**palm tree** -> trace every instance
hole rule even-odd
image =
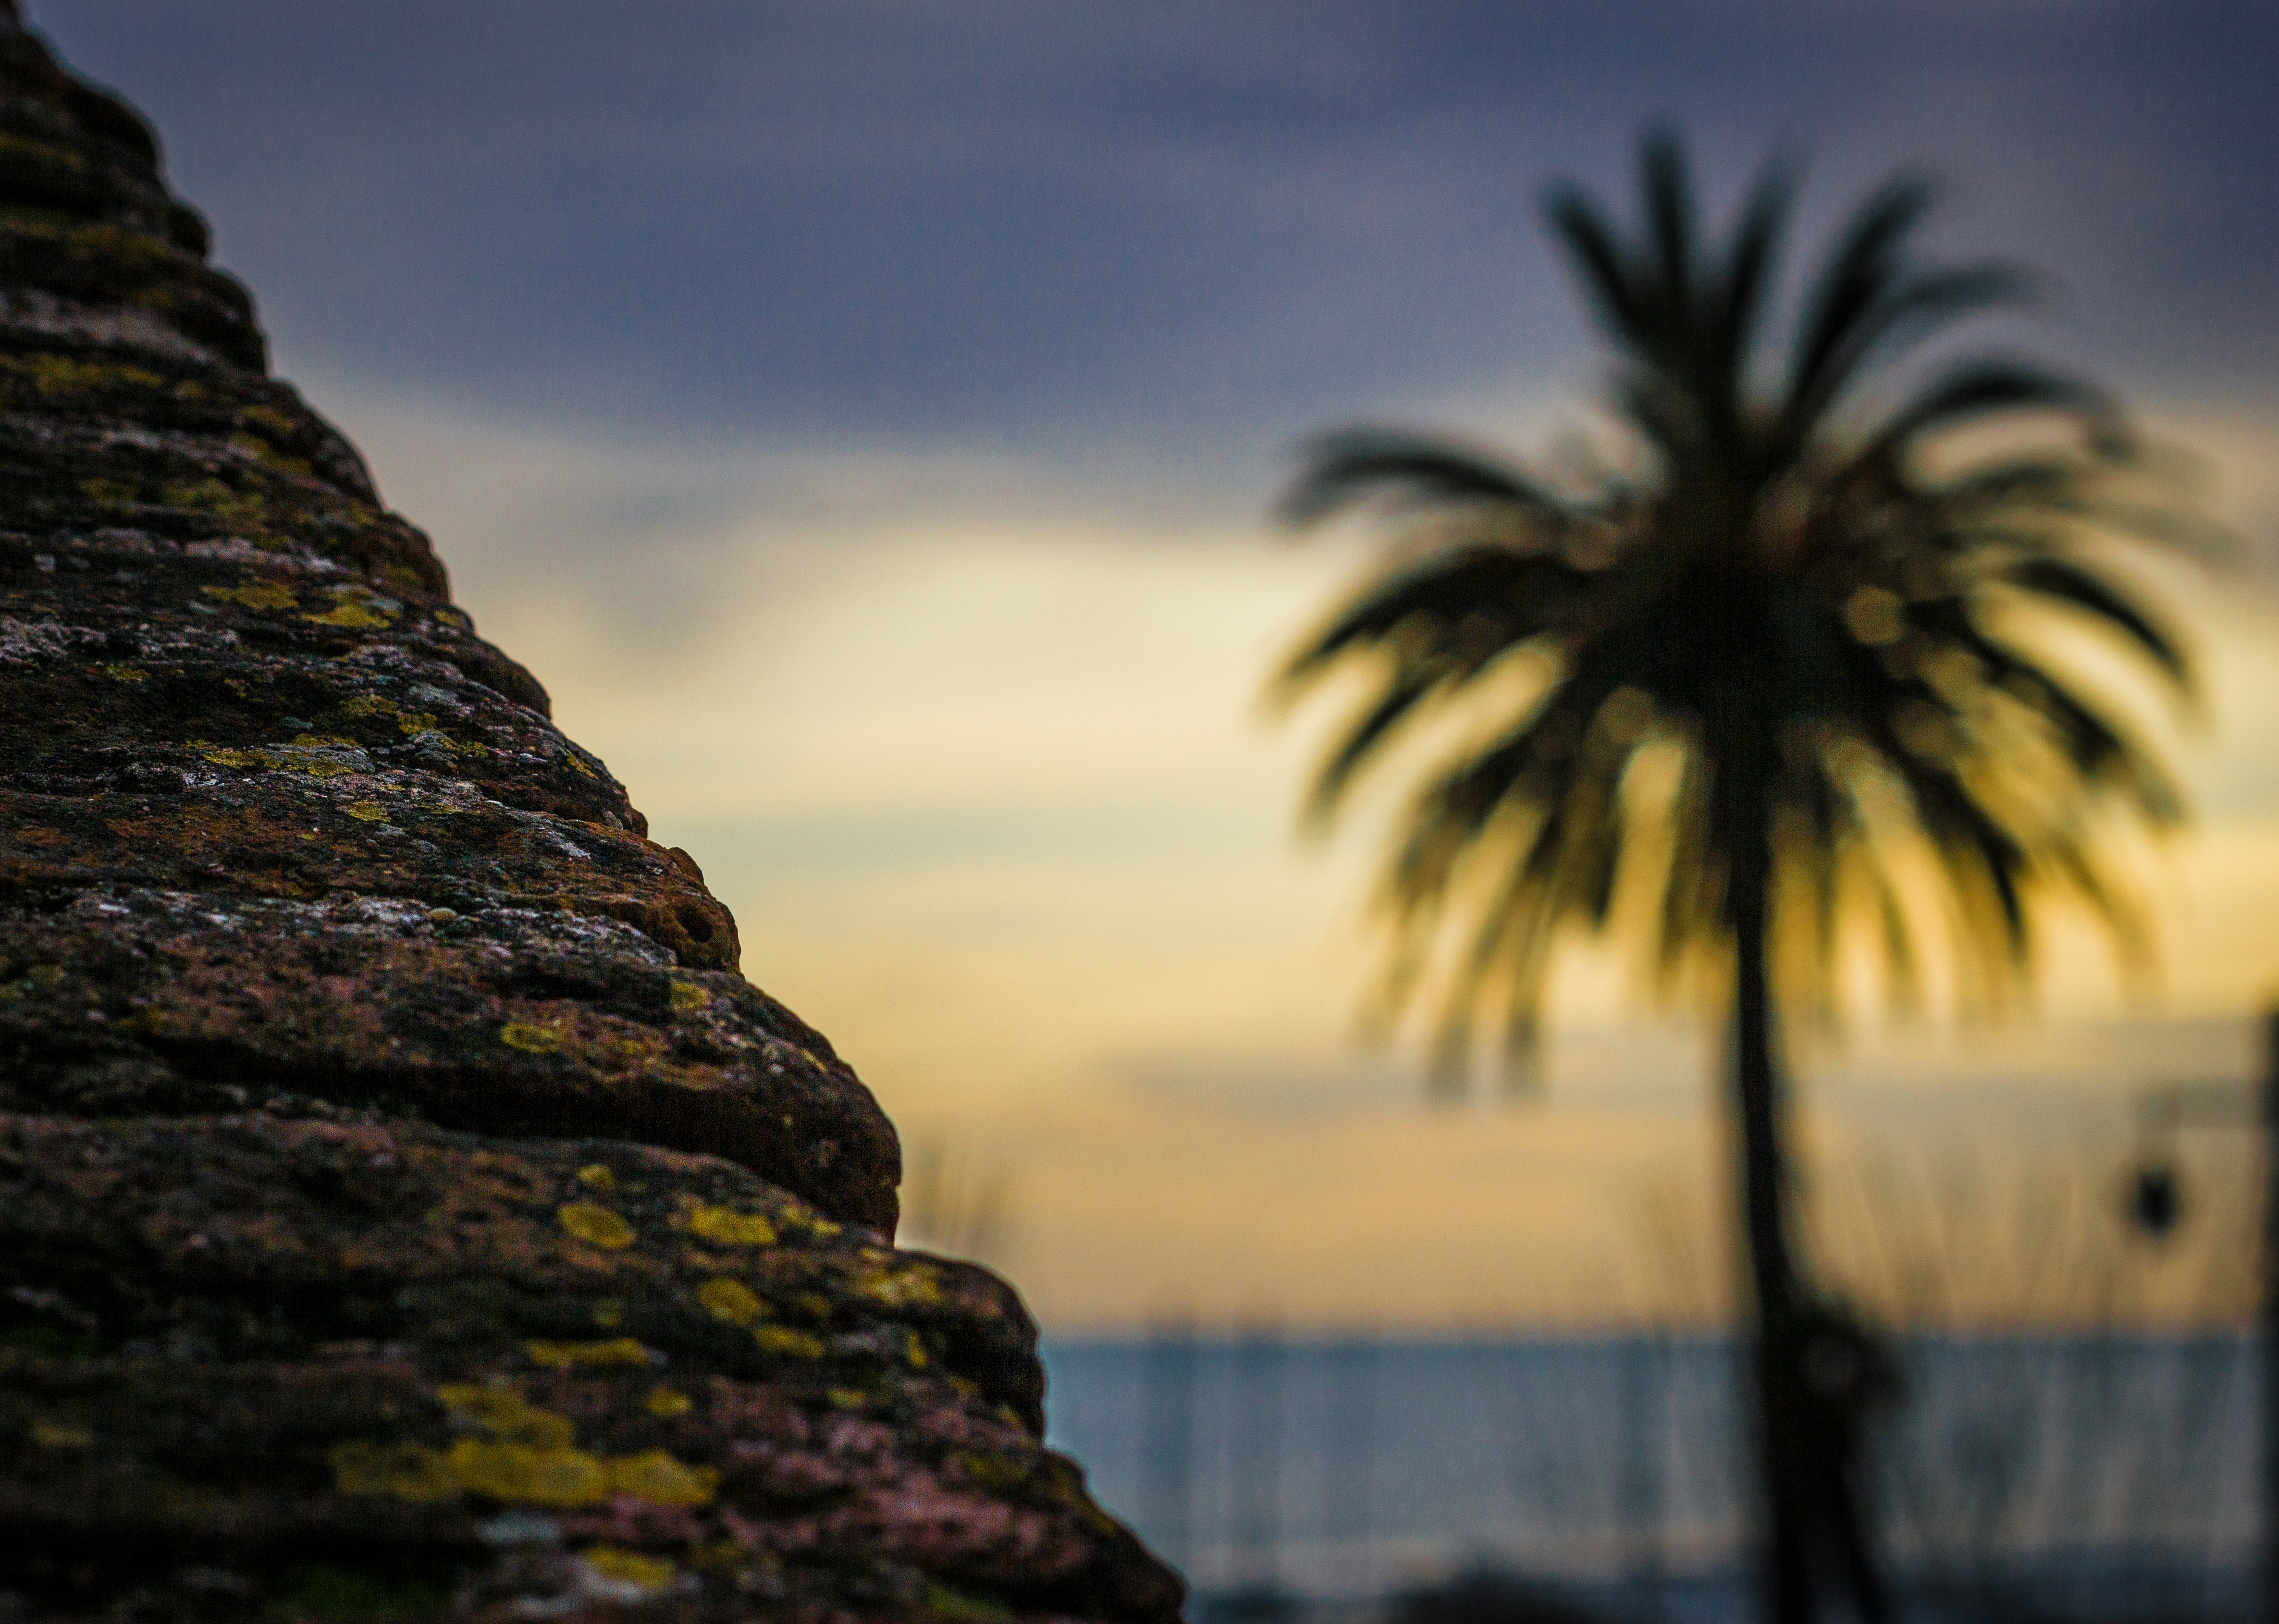
[[[1369,696],[1317,775],[1308,815],[1324,821],[1395,740],[1464,718],[1484,736],[1423,775],[1385,869],[1386,1009],[1437,1011],[1436,1078],[1456,1086],[1493,1055],[1523,1076],[1547,964],[1560,939],[1629,917],[1637,895],[1663,985],[1730,989],[1742,1207],[1753,1293],[1768,1606],[1783,1621],[1815,1616],[1815,1571],[1831,1558],[1864,1613],[1882,1609],[1847,1488],[1852,1421],[1814,1338],[1847,1357],[1868,1351],[1793,1261],[1776,985],[1831,1011],[1838,947],[1864,923],[1901,998],[1913,989],[1924,909],[1943,904],[1961,985],[1996,990],[2029,972],[2042,895],[2069,893],[2140,954],[2141,917],[2099,842],[2104,815],[2158,828],[2182,816],[2165,766],[2119,719],[2109,693],[2062,669],[2067,641],[2115,640],[2180,699],[2192,681],[2181,642],[2113,565],[2122,542],[2184,538],[2188,522],[2140,496],[2149,466],[2111,399],[2087,383],[2012,360],[1951,358],[1895,388],[1889,364],[1964,317],[2020,300],[2031,280],[2007,266],[1923,267],[1907,250],[1930,199],[1920,180],[1897,178],[1864,201],[1807,290],[1786,356],[1759,353],[1792,192],[1784,169],[1768,165],[1722,246],[1699,241],[1680,145],[1654,131],[1641,143],[1644,227],[1633,241],[1571,185],[1548,195],[1548,219],[1614,349],[1617,455],[1541,479],[1459,444],[1391,431],[1354,430],[1316,441],[1285,509],[1300,525],[1361,507],[1392,523],[1402,545],[1280,674],[1285,698],[1357,670]]]

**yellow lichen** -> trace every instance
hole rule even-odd
[[[634,1238],[634,1231],[623,1217],[607,1208],[593,1203],[574,1203],[558,1208],[557,1217],[562,1228],[579,1239],[606,1249],[621,1249],[630,1245]]]
[[[708,1503],[717,1491],[720,1474],[714,1467],[688,1466],[663,1450],[653,1450],[633,1456],[612,1459],[604,1462],[610,1490],[657,1505],[696,1506]]]
[[[106,507],[124,506],[134,502],[137,494],[134,486],[106,479],[96,478],[81,480],[79,487],[82,495],[94,503]]]
[[[203,594],[255,609],[292,609],[297,605],[294,593],[283,585],[272,581],[252,581],[233,589],[211,586],[201,588]]]
[[[293,417],[269,406],[257,403],[241,410],[236,415],[236,420],[241,425],[250,425],[280,435],[290,436],[297,433],[301,426]]]
[[[693,1406],[693,1399],[687,1394],[668,1387],[661,1385],[652,1390],[646,1401],[646,1407],[653,1415],[668,1419],[687,1413]]]
[[[925,1602],[932,1615],[971,1624],[1001,1624],[1016,1616],[1006,1605],[988,1598],[971,1595],[930,1579],[925,1586]]]
[[[142,390],[161,387],[165,380],[158,374],[139,367],[105,363],[93,363],[52,354],[38,354],[21,361],[12,360],[4,363],[8,372],[30,374],[35,388],[43,395],[70,395],[122,384]],[[0,149],[4,149],[6,137],[0,137]]]
[[[1020,1488],[1033,1475],[1033,1463],[1023,1458],[1005,1454],[961,1452],[949,1458],[968,1482],[999,1493]]]
[[[335,608],[324,614],[305,614],[301,617],[310,623],[352,629],[384,629],[393,623],[394,616],[372,599],[354,588],[343,588],[337,592]]]
[[[669,996],[670,1006],[675,1012],[685,1013],[704,1008],[711,1002],[711,994],[708,990],[697,984],[675,981],[671,985]]]
[[[598,1545],[581,1552],[582,1559],[597,1574],[608,1580],[648,1590],[661,1590],[671,1582],[676,1573],[674,1563],[665,1559],[649,1557],[616,1546]]]
[[[933,1270],[923,1265],[909,1264],[898,1268],[880,1268],[864,1273],[854,1282],[856,1290],[883,1306],[897,1308],[939,1304],[942,1296],[939,1280]]]
[[[12,158],[29,159],[79,174],[88,169],[88,158],[84,154],[62,144],[16,134],[0,135],[0,152]]]
[[[147,679],[148,672],[123,663],[106,663],[100,668],[103,675],[108,679],[117,682],[130,684],[141,683]]]
[[[574,1447],[539,1447],[518,1441],[464,1438],[455,1443],[442,1458],[445,1470],[459,1491],[483,1494],[497,1499],[564,1508],[597,1503],[609,1496],[609,1472],[602,1459]]]
[[[458,1438],[445,1451],[421,1444],[356,1440],[338,1444],[329,1452],[337,1488],[344,1493],[426,1501],[468,1494],[556,1508],[586,1507],[621,1496],[662,1505],[687,1507],[707,1504],[717,1491],[720,1474],[710,1467],[690,1467],[661,1450],[625,1457],[599,1456],[575,1447],[567,1419],[530,1406],[511,1386],[455,1384],[438,1388],[438,1395],[458,1420],[475,1425],[487,1436]]]
[[[464,613],[455,608],[446,606],[434,609],[431,612],[431,618],[437,623],[462,631],[472,631],[472,621]]]
[[[714,1318],[737,1325],[750,1324],[761,1313],[761,1302],[748,1287],[733,1279],[721,1277],[708,1281],[698,1291],[698,1300]]]
[[[67,247],[74,258],[106,261],[141,271],[176,268],[182,257],[181,252],[166,241],[127,226],[107,224],[89,224],[72,229],[66,235]]]
[[[381,1496],[418,1502],[432,1501],[455,1496],[461,1490],[439,1452],[418,1444],[384,1444],[365,1440],[353,1440],[335,1445],[329,1453],[336,1488],[341,1493],[361,1496]]]
[[[573,1428],[566,1419],[528,1404],[517,1389],[502,1382],[487,1383],[456,1383],[439,1386],[437,1395],[456,1417],[478,1426],[497,1437],[551,1448],[570,1444]]]
[[[44,1449],[78,1449],[90,1447],[95,1441],[92,1431],[81,1425],[45,1417],[35,1417],[30,1426],[30,1440],[35,1447]]]
[[[579,1183],[597,1191],[607,1191],[614,1189],[617,1182],[613,1171],[605,1164],[595,1163],[580,1167],[576,1176]]]
[[[559,1052],[565,1046],[566,1039],[562,1032],[553,1028],[528,1023],[509,1022],[502,1029],[499,1040],[507,1046],[532,1053],[551,1053]]]
[[[615,1329],[622,1324],[624,1317],[623,1306],[616,1301],[604,1301],[596,1304],[592,1311],[593,1323],[602,1329]]]
[[[256,767],[269,767],[276,764],[276,758],[265,751],[227,748],[205,748],[201,750],[202,756],[208,763],[240,770]],[[192,747],[199,747],[195,740]]]
[[[811,1360],[822,1359],[826,1346],[821,1338],[811,1333],[778,1325],[764,1324],[756,1327],[753,1333],[756,1344],[764,1352]]]
[[[362,822],[384,822],[388,816],[387,809],[378,803],[369,801],[360,801],[349,805],[348,814],[351,818]]]
[[[326,779],[350,775],[358,770],[354,764],[334,759],[314,749],[297,745],[286,747],[280,755],[270,758],[268,764],[319,779]]]
[[[576,1342],[528,1341],[525,1350],[535,1363],[552,1368],[647,1365],[650,1358],[648,1350],[633,1337],[620,1337],[602,1341]]]
[[[793,1205],[782,1214],[779,1222],[784,1229],[794,1231],[803,1230],[815,1238],[826,1238],[840,1234],[840,1226],[836,1222],[821,1217],[810,1210]]]
[[[347,701],[341,708],[341,714],[354,718],[379,716],[395,716],[401,708],[383,696],[370,694],[359,694]]]
[[[161,491],[165,505],[205,511],[231,525],[250,528],[264,517],[265,504],[257,494],[240,494],[218,479],[210,478],[195,483],[169,486]]]
[[[306,476],[313,472],[313,466],[308,460],[284,455],[257,436],[247,434],[231,436],[227,443],[231,449],[267,469],[284,473]]]
[[[697,1236],[720,1245],[737,1246],[769,1245],[777,1242],[777,1232],[768,1219],[763,1215],[741,1214],[729,1207],[699,1203],[691,1208],[688,1214],[689,1229]]]
[[[870,1398],[863,1390],[842,1387],[832,1387],[826,1390],[826,1398],[829,1403],[835,1407],[845,1409],[861,1409],[866,1406]]]

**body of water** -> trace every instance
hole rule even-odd
[[[1650,1335],[1594,1338],[1324,1339],[1166,1335],[1144,1339],[1047,1341],[1051,1439],[1086,1465],[1098,1497],[1186,1571],[1202,1596],[1264,1586],[1320,1600],[1363,1600],[1484,1564],[1541,1577],[1637,1616],[1721,1618],[1739,1610],[1751,1515],[1734,1347],[1725,1337]],[[1907,1392],[1877,1439],[1876,1505],[1880,1542],[1891,1567],[1947,1616],[2030,1605],[2064,1617],[2224,1617],[2241,1613],[2258,1532],[2259,1386],[2252,1337],[2222,1334],[1924,1337],[1902,1343]]]

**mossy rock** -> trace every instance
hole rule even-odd
[[[1034,1328],[1012,1290],[977,1268],[894,1249],[899,1152],[891,1125],[828,1042],[740,977],[736,927],[687,854],[660,846],[605,764],[561,735],[537,679],[474,632],[424,533],[383,507],[354,448],[275,379],[245,289],[210,264],[204,222],[165,189],[153,136],[130,108],[67,74],[0,0],[0,1616],[39,1620],[1174,1620],[1183,1590],[1045,1446]]]

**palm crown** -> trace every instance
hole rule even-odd
[[[1841,920],[1862,904],[1899,989],[1912,986],[1916,915],[1907,876],[1934,874],[1959,946],[1992,985],[2029,960],[2035,892],[2070,891],[2132,943],[2137,915],[2089,837],[2101,805],[2161,826],[2181,815],[2169,775],[2098,691],[2052,667],[2048,633],[2068,619],[2121,640],[2179,698],[2191,682],[2186,650],[2108,563],[2116,532],[2175,537],[2178,522],[2128,494],[2144,463],[2112,402],[2081,380],[1997,358],[1951,363],[1895,399],[1868,387],[1878,368],[1960,318],[2020,297],[2029,281],[2009,267],[1921,268],[1906,250],[1930,199],[1921,181],[1894,180],[1858,210],[1805,295],[1792,346],[1776,372],[1757,357],[1790,192],[1777,167],[1761,177],[1721,253],[1698,242],[1677,142],[1654,134],[1643,146],[1644,231],[1631,242],[1573,188],[1554,191],[1547,215],[1617,353],[1614,407],[1634,455],[1580,481],[1545,482],[1467,448],[1393,432],[1351,431],[1318,440],[1285,510],[1297,523],[1381,502],[1410,545],[1286,665],[1285,693],[1353,664],[1372,672],[1373,693],[1321,768],[1310,808],[1326,816],[1404,728],[1465,698],[1513,693],[1491,739],[1446,762],[1421,785],[1386,872],[1390,1007],[1439,1006],[1438,1079],[1461,1084],[1480,1037],[1500,1029],[1508,1059],[1528,1049],[1549,952],[1565,925],[1605,926],[1629,854],[1656,862],[1659,959],[1667,977],[1699,949],[1722,950],[1738,930],[1792,946],[1785,967],[1825,978]]]

